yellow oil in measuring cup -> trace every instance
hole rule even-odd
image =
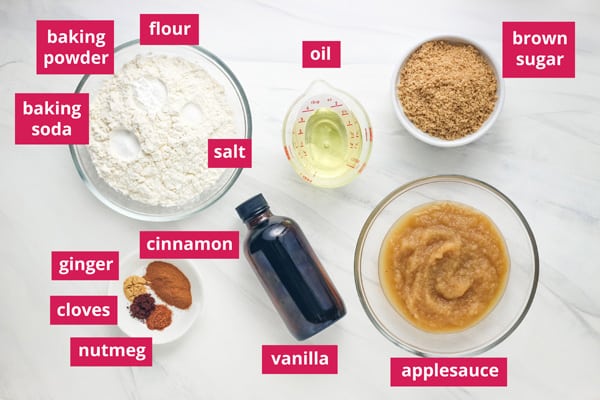
[[[370,153],[372,135],[370,125],[362,107],[354,100],[319,80],[309,88],[308,92],[291,107],[284,125],[284,147],[287,156],[297,173],[307,182],[324,187],[335,187],[347,184],[363,169]],[[326,92],[314,95],[315,87]]]

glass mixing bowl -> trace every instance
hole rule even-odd
[[[356,286],[360,300],[371,322],[392,343],[416,355],[423,356],[440,356],[473,355],[489,350],[507,338],[519,325],[529,310],[535,294],[539,273],[538,252],[533,234],[525,218],[510,199],[493,187],[483,182],[462,176],[449,176],[430,177],[414,181],[395,190],[382,200],[368,217],[361,231],[356,248],[354,265]],[[510,261],[508,277],[504,293],[492,310],[478,323],[462,331],[450,333],[430,333],[417,328],[406,320],[389,302],[380,284],[379,269],[380,250],[387,233],[399,218],[416,207],[435,201],[450,201],[468,205],[486,214],[495,224],[504,237]]]
[[[78,173],[90,191],[103,203],[112,209],[131,218],[150,221],[167,221],[181,219],[208,207],[225,194],[234,184],[241,172],[240,168],[226,169],[214,185],[183,205],[170,207],[146,204],[132,199],[108,185],[99,175],[94,165],[87,145],[70,145],[70,152]],[[208,51],[198,46],[180,46],[140,45],[138,39],[123,44],[115,48],[115,71],[120,70],[122,66],[139,55],[167,55],[181,57],[195,63],[201,67],[224,88],[225,95],[233,111],[234,129],[230,138],[252,138],[252,124],[249,104],[241,85],[231,70],[218,58]],[[94,95],[111,75],[84,75],[78,85],[75,92],[90,92],[90,105]]]

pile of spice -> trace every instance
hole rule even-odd
[[[493,111],[497,100],[497,90],[498,84],[493,68],[485,57],[472,44],[452,43],[442,40],[435,40],[423,44],[412,54],[402,68],[397,89],[397,95],[407,117],[417,128],[435,137],[447,140],[455,140],[473,133],[479,129]]]
[[[184,310],[189,309],[192,304],[191,286],[187,277],[173,264],[159,261],[154,261],[147,266],[145,276],[132,275],[126,278],[123,284],[123,291],[128,300],[132,303],[129,307],[130,315],[134,318],[146,323],[147,327],[152,330],[162,330],[171,325],[173,317],[172,311],[167,305],[175,307]],[[156,300],[148,291],[148,286],[160,300],[164,301],[168,305],[156,304]]]

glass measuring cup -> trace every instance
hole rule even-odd
[[[324,81],[319,80],[312,83],[290,108],[285,118],[283,128],[283,146],[287,158],[298,175],[305,181],[319,187],[332,188],[346,185],[365,169],[372,147],[372,128],[367,114],[358,101],[348,94],[331,86]]]

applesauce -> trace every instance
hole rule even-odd
[[[455,202],[444,201],[429,203],[414,209],[403,215],[391,228],[383,241],[379,261],[380,282],[387,298],[396,310],[415,326],[425,331],[443,333],[463,330],[479,322],[497,303],[505,288],[509,269],[509,257],[503,237],[489,217],[474,208]]]

